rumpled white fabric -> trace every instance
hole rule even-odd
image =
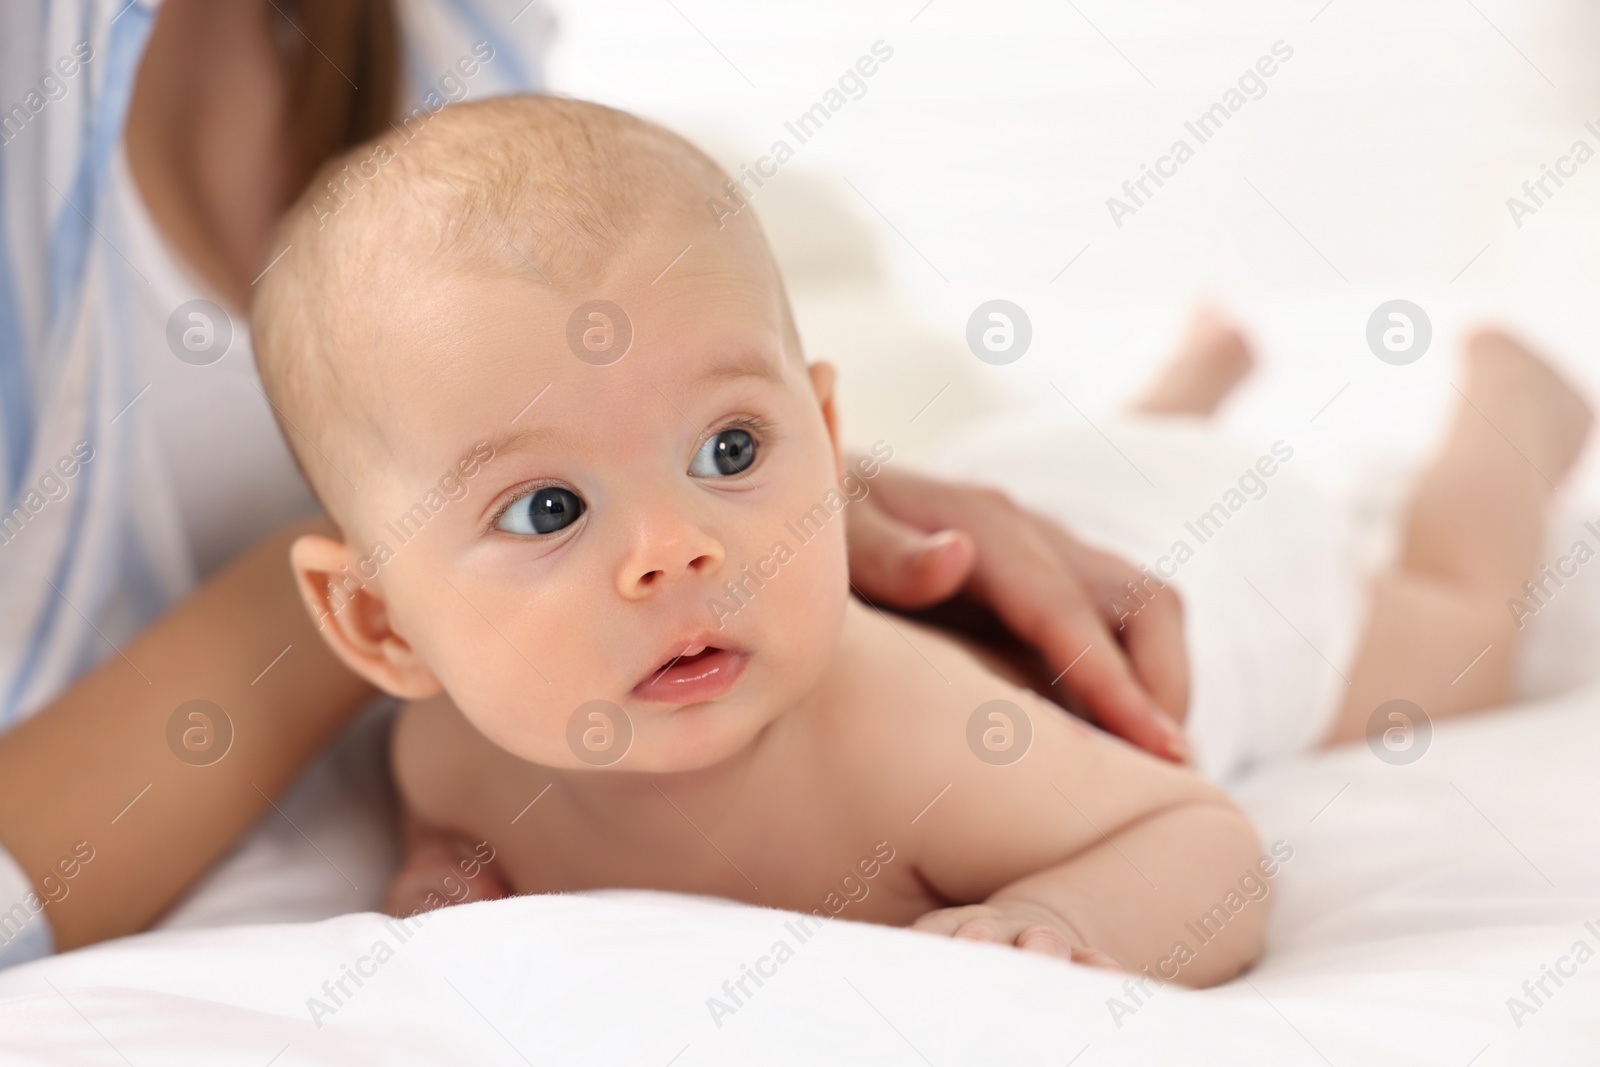
[[[31,881],[5,848],[0,845],[0,969],[36,959],[50,954],[54,948],[53,930],[43,912],[45,905],[38,895]]]
[[[1132,612],[1167,581],[1183,597],[1192,689],[1186,729],[1198,764],[1209,777],[1224,782],[1252,764],[1309,748],[1322,740],[1340,704],[1362,624],[1365,601],[1355,525],[1346,506],[1296,467],[1292,439],[1249,445],[1229,439],[1203,421],[1185,418],[1122,418],[1092,425],[1080,418],[1024,415],[969,428],[936,446],[920,465],[940,476],[994,485],[1087,541],[1109,549],[1154,578],[1122,600],[1121,610]]]
[[[1289,760],[1247,778],[1236,790],[1268,842],[1283,840],[1295,850],[1274,881],[1269,953],[1247,977],[1203,994],[1165,988],[1135,1003],[1121,977],[1003,950],[837,920],[800,945],[781,913],[694,898],[635,892],[534,897],[448,909],[428,919],[405,940],[381,915],[358,914],[316,923],[154,933],[0,973],[0,1038],[6,1064],[196,1064],[627,1063],[677,1064],[850,1063],[1052,1064],[1230,1064],[1585,1064],[1600,1045],[1600,959],[1571,965],[1574,943],[1600,944],[1600,786],[1591,770],[1600,745],[1600,688],[1510,711],[1440,724],[1423,759],[1403,768],[1379,762],[1363,745]],[[719,1027],[706,1003],[783,938],[795,953]],[[1522,988],[1566,955],[1573,974],[1535,1006]],[[368,972],[336,1006],[323,988],[349,970]],[[376,963],[373,946],[383,940],[393,956]],[[1508,997],[1534,1007],[1514,1019]]]
[[[1278,754],[1231,783],[1268,847],[1280,841],[1294,852],[1272,882],[1268,952],[1251,974],[1206,993],[1127,985],[1127,978],[1003,950],[837,920],[801,944],[784,913],[670,894],[619,892],[534,897],[448,909],[405,931],[372,912],[306,922],[378,904],[394,866],[381,717],[364,720],[300,784],[248,842],[166,919],[164,930],[0,972],[0,1039],[7,1064],[191,1063],[364,1064],[544,1062],[698,1064],[927,1062],[938,1064],[1554,1064],[1592,1062],[1600,1029],[1600,784],[1591,767],[1600,745],[1600,682],[1593,678],[1600,587],[1585,573],[1530,622],[1526,687],[1555,695],[1498,712],[1437,723],[1428,750],[1412,765],[1390,765],[1361,744],[1323,752]],[[1213,492],[1207,471],[1234,470],[1233,452],[1203,459],[1197,437],[1185,449],[1195,476],[1170,483],[1203,500]],[[1303,557],[1293,542],[1256,537],[1251,575],[1283,573]],[[1178,475],[1108,425],[1105,431],[1159,485]],[[773,973],[736,1005],[725,991],[750,965]],[[1191,628],[1206,633],[1212,597],[1190,599]],[[1061,472],[1056,452],[1016,454],[1014,467],[1045,464]],[[781,938],[794,958],[761,963]],[[1291,500],[1285,481],[1254,503]]]

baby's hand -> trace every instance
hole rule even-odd
[[[494,850],[486,841],[476,845],[457,834],[424,824],[409,812],[405,812],[403,833],[405,848],[404,862],[391,885],[383,911],[393,916],[409,917],[449,905],[504,898],[513,894],[494,865]]]
[[[1056,914],[1043,906],[1023,901],[1003,901],[997,903],[953,907],[936,910],[922,916],[912,924],[912,929],[940,935],[1004,944],[1093,966],[1117,970],[1118,964],[1103,952],[1083,944],[1080,936]]]

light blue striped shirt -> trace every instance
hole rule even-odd
[[[162,459],[138,399],[149,385],[139,370],[154,348],[168,349],[166,335],[139,328],[135,305],[151,278],[124,255],[132,223],[110,187],[136,73],[159,8],[158,0],[7,0],[0,7],[0,731],[32,713],[193,589],[198,574],[182,538],[174,538],[173,493],[163,492]],[[542,53],[552,25],[542,5],[521,0],[395,0],[403,35],[405,113],[463,98],[542,88]],[[0,845],[0,967],[52,951],[48,919],[25,875]],[[456,71],[463,56],[494,56],[476,68],[469,86]]]

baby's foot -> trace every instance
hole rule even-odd
[[[1247,341],[1239,329],[1217,312],[1203,307],[1194,315],[1182,347],[1157,380],[1132,407],[1134,412],[1156,415],[1211,415],[1242,378],[1253,368],[1254,359]]]
[[[1466,382],[1462,391],[1467,401],[1553,485],[1561,483],[1579,456],[1594,418],[1590,406],[1547,362],[1502,332],[1487,328],[1470,335],[1466,344]]]
[[[458,835],[412,823],[406,829],[406,858],[390,887],[383,911],[393,916],[409,916],[451,905],[482,900],[498,899],[512,895],[510,888],[499,875],[493,864],[494,852],[486,843],[475,845]]]

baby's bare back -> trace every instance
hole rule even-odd
[[[1131,749],[999,676],[950,636],[852,602],[840,648],[815,702],[779,718],[733,761],[705,771],[672,775],[556,770],[527,763],[492,745],[444,699],[406,706],[396,727],[394,759],[402,800],[421,820],[492,845],[502,876],[518,894],[629,886],[716,895],[774,907],[902,926],[946,905],[981,902],[1006,885],[1069,860],[1154,811],[1214,792],[1191,774]]]

